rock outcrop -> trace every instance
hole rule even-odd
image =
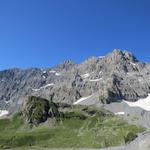
[[[49,118],[52,118],[59,117],[59,115],[58,106],[54,103],[45,99],[39,97],[31,96],[23,103],[22,111],[21,109],[21,111],[23,116],[27,122],[27,123],[37,125],[41,123],[46,121],[48,117]]]

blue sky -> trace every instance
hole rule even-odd
[[[128,50],[134,53],[139,60],[144,61],[150,61],[150,0],[0,0],[0,70],[8,68],[17,67],[27,68],[28,67],[50,67],[62,62],[65,60],[70,59],[78,63],[91,56],[95,56],[104,55],[114,49],[117,48],[124,50]]]

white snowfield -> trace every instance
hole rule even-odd
[[[47,73],[47,71],[43,71],[43,73]]]
[[[10,113],[6,110],[0,110],[0,117],[2,117],[8,115]]]
[[[101,78],[97,79],[93,79],[89,80],[91,82],[97,82],[103,79]]]
[[[136,64],[132,62],[130,62],[131,65],[136,66]]]
[[[147,95],[149,96],[143,99],[141,99],[135,102],[131,102],[125,101],[123,101],[131,107],[139,107],[147,111],[150,111],[150,94]]]
[[[84,79],[85,79],[85,81],[93,82],[97,82],[101,80],[102,80],[102,78],[94,79],[86,79],[90,77],[90,75],[94,72],[91,73],[87,73],[80,76]],[[101,73],[101,72],[100,71],[100,73]]]
[[[55,74],[56,76],[60,76],[61,74],[56,72]]]
[[[102,72],[101,70],[99,73],[99,76]]]
[[[51,84],[48,84],[39,88],[39,89],[31,89],[36,92],[41,90],[42,89],[44,89],[51,86],[54,86],[54,83],[49,83]]]
[[[50,70],[49,73],[56,73],[56,71],[54,70]]]
[[[75,102],[72,104],[76,105],[83,101],[87,100],[87,99],[92,97],[94,95],[91,95],[87,97],[83,97],[79,99]]]
[[[43,75],[42,77],[45,79],[46,77]]]
[[[83,78],[84,78],[84,79],[89,77],[90,75],[91,74],[87,73],[80,76]]]
[[[58,76],[62,75],[54,70],[52,70],[48,72],[56,75],[57,76]]]
[[[115,115],[124,115],[126,113],[124,112],[116,112]]]

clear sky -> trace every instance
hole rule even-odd
[[[91,56],[95,56],[104,55],[116,48],[124,50],[128,50],[134,53],[136,57],[142,61],[150,61],[150,0],[0,0],[0,70],[15,67],[50,67],[69,59],[70,59],[78,63]]]

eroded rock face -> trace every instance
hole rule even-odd
[[[2,71],[0,73],[0,107],[8,109],[13,108],[12,111],[17,108],[16,106],[20,105],[24,101],[24,97],[31,95],[38,96],[45,98],[50,99],[56,102],[63,102],[71,104],[83,97],[86,97],[95,94],[99,97],[99,102],[108,103],[124,99],[130,101],[135,101],[141,98],[145,98],[149,92],[150,94],[150,63],[143,63],[138,61],[133,54],[126,51],[115,50],[111,53],[110,53],[104,57],[92,57],[88,59],[80,64],[76,64],[70,61],[67,61],[53,68],[47,69],[41,69],[33,68],[24,70],[18,69],[13,69]]]

